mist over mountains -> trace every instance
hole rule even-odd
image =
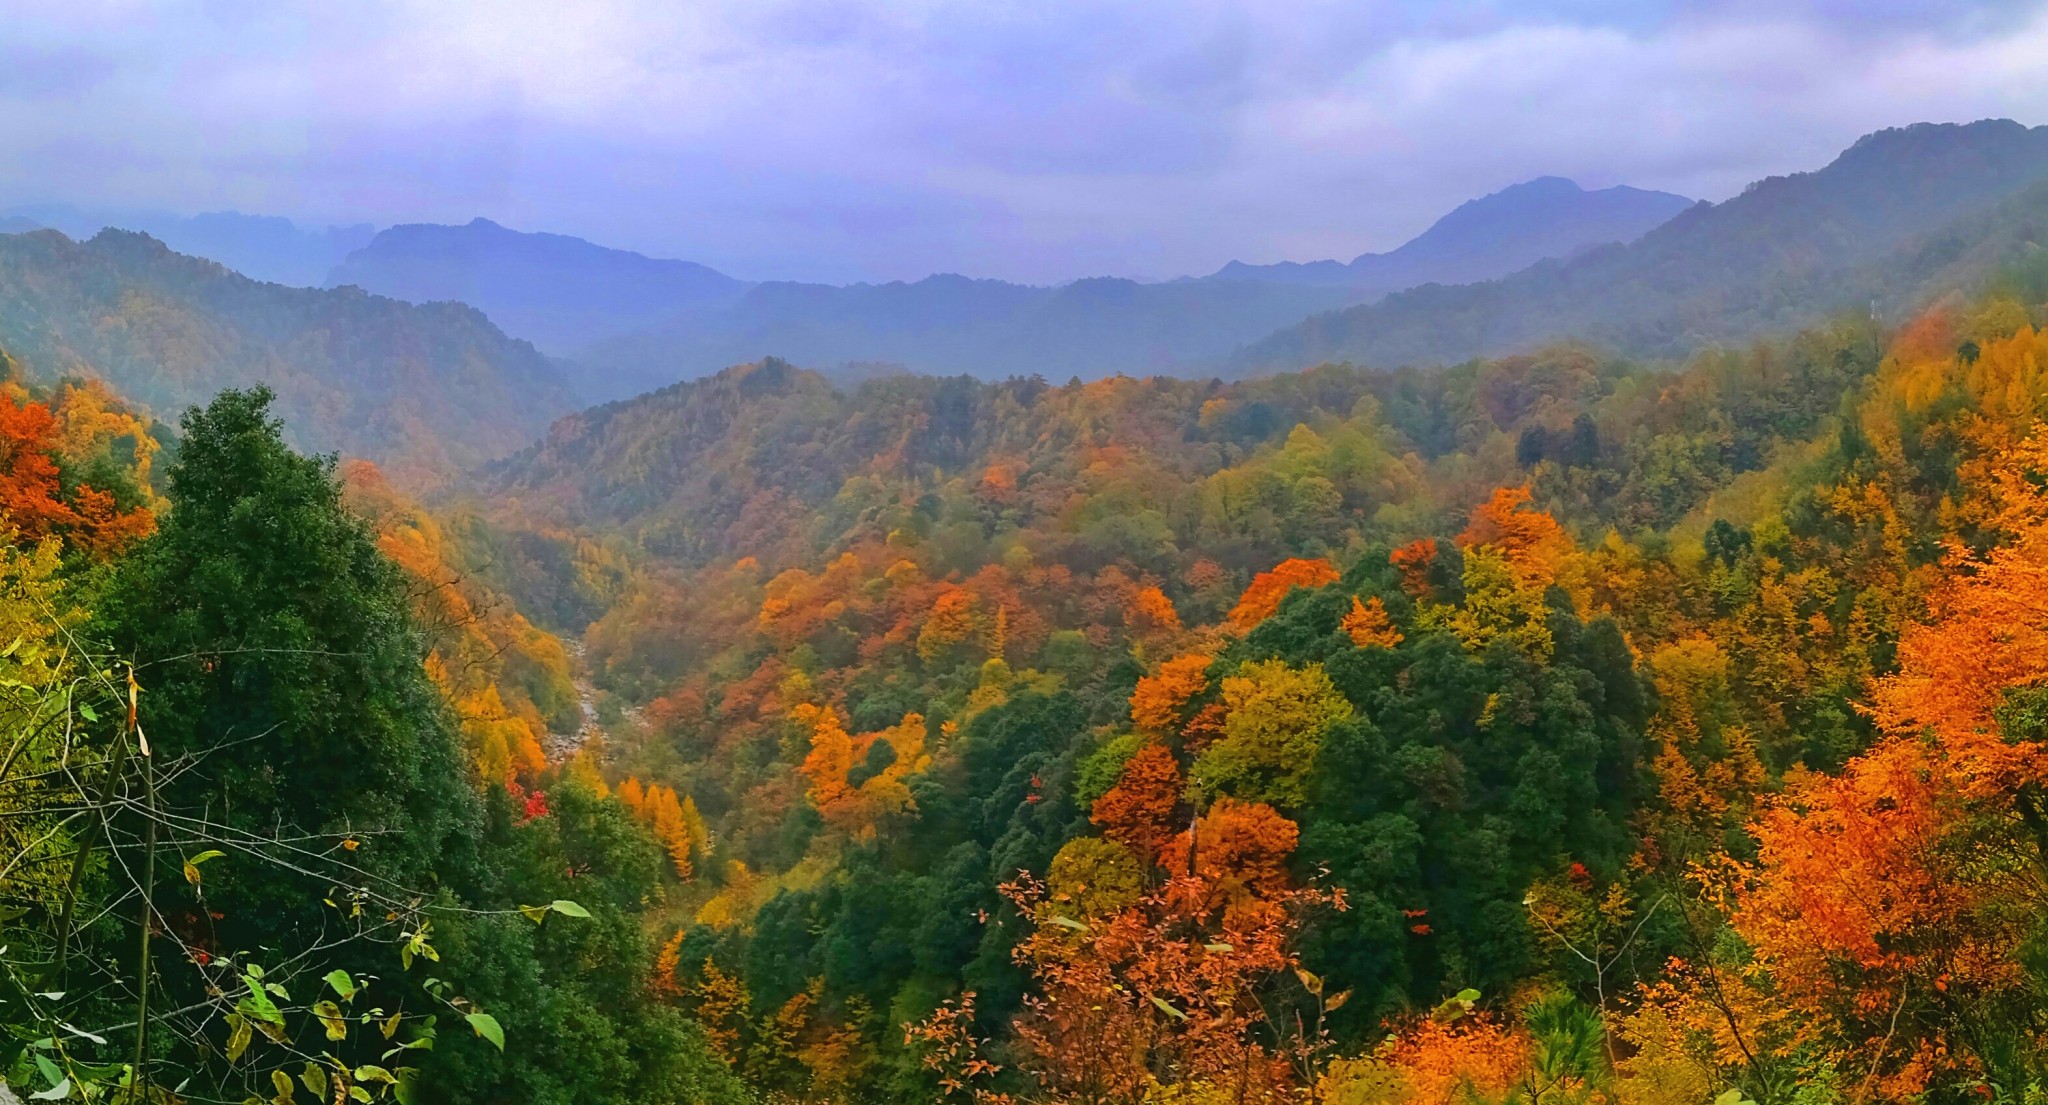
[[[1392,290],[1434,280],[1472,280],[1505,275],[1534,261],[1636,237],[1691,203],[1682,197],[1625,187],[1589,192],[1562,178],[1543,178],[1467,202],[1398,250],[1341,264],[1229,265],[1211,277],[1152,283],[1116,278],[1087,278],[1048,288],[941,273],[918,281],[842,286],[773,281],[748,285],[688,262],[662,261],[554,235],[516,233],[483,219],[461,227],[398,227],[386,231],[336,269],[329,280],[413,301],[452,297],[474,304],[515,334],[568,361],[583,394],[594,400],[618,398],[770,354],[826,368],[861,362],[891,362],[911,371],[984,377],[1204,371],[1236,347],[1315,312],[1371,300]]]
[[[184,216],[165,212],[89,210],[66,204],[39,204],[13,208],[0,214],[0,233],[15,233],[37,229],[53,229],[82,242],[109,228],[146,233],[177,252],[216,261],[252,279],[298,287],[320,287],[336,264],[371,241],[378,229],[366,223],[315,229],[300,226],[288,218],[223,211]]]
[[[1761,180],[1725,203],[1694,206],[1636,241],[1563,261],[1546,261],[1500,280],[1459,286],[1426,286],[1394,294],[1380,302],[1317,316],[1250,345],[1231,360],[1237,374],[1287,369],[1338,359],[1386,365],[1447,363],[1573,337],[1636,356],[1677,357],[1702,347],[1798,328],[1843,310],[1905,310],[1943,291],[1958,289],[2002,260],[2022,259],[2040,247],[2040,216],[2048,207],[2048,129],[1999,120],[1963,125],[1918,125],[1866,135],[1822,170]]]
[[[1461,204],[1422,234],[1392,251],[1358,256],[1347,264],[1332,260],[1256,265],[1233,261],[1208,278],[1212,280],[1258,280],[1347,285],[1362,298],[1427,283],[1459,284],[1491,279],[1550,258],[1564,258],[1595,245],[1632,241],[1691,206],[1693,201],[1675,194],[1623,186],[1587,191],[1569,179],[1551,176],[1537,178]]]
[[[840,286],[782,281],[746,282],[693,262],[653,258],[563,235],[514,231],[482,217],[460,226],[409,223],[374,232],[367,226],[305,231],[282,219],[230,214],[126,216],[126,222],[182,252],[213,259],[256,279],[301,286],[349,286],[413,303],[456,301],[476,307],[509,334],[560,360],[568,379],[588,402],[620,398],[770,354],[831,370],[860,365],[984,377],[1211,371],[1238,347],[1320,311],[1361,303],[1423,282],[1488,279],[1541,260],[1633,238],[1691,204],[1684,197],[1624,187],[1587,191],[1568,180],[1548,176],[1466,202],[1397,250],[1351,261],[1251,265],[1233,262],[1211,276],[1152,283],[1101,276],[1048,288],[941,273],[918,281]],[[22,209],[14,230],[48,225],[82,241],[120,217],[49,206]]]
[[[2048,129],[1991,120],[1967,125],[1919,125],[1870,134],[1820,170],[1764,180],[1719,205],[1625,187],[1590,191],[1547,177],[1462,204],[1401,249],[1341,262],[1227,266],[1210,276],[1157,283],[1098,277],[1047,288],[943,274],[911,282],[841,286],[739,279],[695,263],[649,257],[557,234],[518,232],[493,222],[305,231],[284,220],[228,214],[156,221],[161,237],[125,231],[70,237],[34,226],[78,229],[100,218],[59,208],[23,209],[0,226],[0,339],[39,374],[96,373],[167,414],[220,388],[271,380],[298,441],[445,474],[513,451],[561,414],[773,356],[849,382],[897,371],[981,377],[1244,376],[1346,360],[1380,367],[1443,364],[1571,339],[1624,355],[1662,359],[1810,325],[1842,310],[1894,315],[2040,256],[2048,216]]]
[[[328,286],[355,285],[371,292],[413,302],[460,301],[482,309],[502,328],[552,354],[567,356],[598,341],[659,324],[680,310],[734,300],[751,285],[704,266],[686,261],[659,259],[558,234],[517,232],[482,217],[462,226],[414,224],[390,227],[350,254],[324,277]]]

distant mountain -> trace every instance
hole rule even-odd
[[[41,224],[24,216],[11,215],[9,216],[0,216],[0,234],[9,234],[24,233],[43,228]]]
[[[657,259],[559,234],[518,232],[481,217],[461,226],[413,224],[387,228],[341,262],[326,278],[330,286],[350,285],[416,303],[458,301],[477,307],[508,331],[558,356],[610,337],[649,327],[678,311],[737,298],[749,285],[704,266],[686,261]]]
[[[1587,192],[1569,180],[1549,176],[1461,205],[1418,238],[1391,253],[1305,265],[1230,265],[1210,277],[1153,284],[1099,277],[1048,289],[941,274],[913,283],[842,286],[764,283],[733,299],[680,311],[657,327],[572,352],[585,393],[594,399],[620,397],[770,354],[823,368],[851,362],[887,361],[920,372],[996,378],[1011,375],[1090,378],[1115,373],[1187,373],[1213,370],[1230,350],[1305,315],[1362,302],[1426,281],[1486,279],[1511,272],[1534,261],[1636,236],[1691,205],[1684,197],[1626,187]]]
[[[1346,265],[1333,261],[1260,265],[1231,262],[1206,280],[1264,280],[1353,286],[1365,297],[1428,283],[1462,284],[1496,278],[1548,258],[1564,258],[1598,245],[1632,241],[1693,205],[1693,201],[1676,194],[1619,186],[1589,191],[1570,180],[1555,176],[1537,178],[1462,204],[1420,235],[1391,252],[1361,255]]]
[[[329,270],[350,252],[369,242],[376,229],[368,224],[307,229],[283,217],[251,215],[228,211],[182,216],[164,212],[91,210],[56,203],[15,208],[9,216],[27,223],[22,229],[51,228],[83,242],[107,228],[135,231],[150,235],[180,253],[216,261],[252,279],[298,287],[319,287]],[[7,220],[0,220],[0,232],[5,232]]]
[[[652,331],[599,343],[572,355],[583,391],[593,399],[620,398],[770,354],[829,370],[848,363],[889,362],[912,372],[997,378],[1013,375],[1092,378],[1118,373],[1175,373],[1311,312],[1353,301],[1344,288],[1253,281],[1146,284],[1119,278],[1091,278],[1050,289],[947,274],[916,281],[842,287],[777,282],[757,285],[733,301],[680,312]]]
[[[507,331],[565,359],[580,391],[591,401],[619,398],[771,354],[836,372],[837,366],[886,363],[916,372],[1094,377],[1119,372],[1175,372],[1211,368],[1234,348],[1312,313],[1361,302],[1420,281],[1500,276],[1539,258],[1633,236],[1688,204],[1682,197],[1625,188],[1588,192],[1561,178],[1544,178],[1462,205],[1420,238],[1389,254],[1362,257],[1335,279],[1303,279],[1300,266],[1234,266],[1212,277],[1153,284],[1103,277],[1046,288],[943,274],[912,282],[839,286],[785,282],[747,284],[691,262],[656,259],[560,235],[517,232],[481,218],[463,226],[411,225],[388,228],[337,267],[327,279],[414,302],[453,300],[477,306]]]
[[[214,262],[179,254],[144,234],[109,230],[81,243],[52,230],[0,236],[0,345],[43,379],[77,373],[102,377],[129,398],[168,418],[226,388],[268,383],[278,394],[277,409],[296,445],[313,450],[336,450],[378,461],[413,483],[428,481],[516,450],[542,432],[553,417],[575,408],[557,368],[529,344],[508,338],[475,309],[455,304],[414,306],[354,289],[295,289],[249,279]]]
[[[1999,119],[1968,124],[1923,124],[1869,134],[1821,170],[1760,181],[1726,203],[1695,206],[1630,244],[1606,247],[1568,260],[1543,262],[1499,280],[1462,286],[1424,286],[1307,320],[1245,347],[1231,362],[1238,373],[1285,369],[1338,359],[1386,365],[1454,362],[1569,337],[1587,339],[1636,356],[1677,356],[1709,344],[1798,328],[1843,310],[1904,309],[2042,248],[2037,229],[2048,198],[2048,130]]]

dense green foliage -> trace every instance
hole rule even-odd
[[[115,910],[138,898],[151,903],[155,963],[134,957],[135,928],[104,912],[80,929],[76,977],[55,976],[57,994],[105,1017],[124,1001],[155,1013],[148,1055],[158,1081],[210,1085],[225,1094],[269,1084],[279,1048],[343,1066],[369,1087],[379,1062],[399,1070],[401,1098],[414,1102],[736,1102],[748,1099],[696,1027],[649,998],[640,982],[650,953],[637,913],[660,894],[661,847],[630,815],[574,780],[524,802],[477,778],[462,750],[455,717],[429,674],[405,575],[379,551],[370,527],[345,508],[331,459],[301,457],[283,443],[267,391],[229,392],[186,417],[162,526],[92,577],[80,639],[99,642],[139,684],[139,728],[126,758],[148,781],[126,779],[115,757],[103,794],[125,789],[128,798],[109,815],[107,863],[83,887],[87,908]],[[354,1034],[331,1027],[319,1049],[290,1039],[300,1025],[328,1024],[314,996],[378,1005]],[[254,1006],[234,998],[247,973],[275,990]],[[154,1006],[127,980],[150,979]],[[83,725],[119,708],[83,709]]]

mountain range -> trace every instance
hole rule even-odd
[[[1980,278],[1993,268],[2037,256],[2048,197],[2048,127],[2028,128],[2007,119],[1960,125],[1923,124],[1869,134],[1819,171],[1761,180],[1725,203],[1697,205],[1634,242],[1535,265],[1502,279],[1458,286],[1431,285],[1399,292],[1375,303],[1319,315],[1251,344],[1231,359],[1235,374],[1285,370],[1340,359],[1380,365],[1448,363],[1574,337],[1634,356],[1678,357],[1704,346],[1802,327],[1843,310],[1902,311]]]
[[[370,457],[429,482],[516,451],[564,413],[775,355],[847,383],[903,370],[988,377],[1091,378],[1121,374],[1254,375],[1343,360],[1385,367],[1450,363],[1574,338],[1622,355],[1659,360],[1798,328],[1846,310],[1895,318],[1947,292],[1970,290],[2013,266],[2048,267],[2048,129],[1991,121],[1906,127],[1871,134],[1816,171],[1768,179],[1717,205],[1619,187],[1590,192],[1549,177],[1463,204],[1414,241],[1390,253],[1298,266],[1231,265],[1210,276],[1151,284],[1103,277],[1046,288],[950,275],[886,284],[747,283],[690,262],[655,259],[559,235],[519,233],[491,222],[305,232],[282,220],[200,216],[176,227],[220,254],[243,242],[276,275],[288,254],[306,262],[363,237],[327,274],[342,286],[317,288],[260,280],[132,231],[102,231],[80,240],[31,227],[48,209],[12,215],[0,228],[0,342],[37,374],[97,373],[164,416],[224,388],[269,381],[298,444]],[[1489,272],[1493,277],[1466,284],[1431,283],[1378,295],[1381,282]],[[1682,204],[1675,215],[1627,242],[1637,227]],[[1561,252],[1508,272],[1532,253]]]
[[[214,262],[178,253],[138,232],[104,230],[82,243],[53,230],[0,235],[0,344],[39,378],[94,375],[166,418],[225,389],[268,384],[293,442],[308,450],[335,451],[380,461],[414,482],[432,482],[518,448],[575,405],[557,367],[526,342],[508,338],[476,309],[453,303],[414,305],[353,289],[292,288],[248,278]]]
[[[224,211],[185,216],[158,211],[85,209],[66,204],[40,204],[13,208],[0,214],[0,234],[52,228],[83,242],[109,227],[148,234],[178,252],[216,261],[253,279],[297,287],[321,286],[329,272],[349,254],[369,243],[377,229],[368,223],[307,229],[286,218]]]
[[[1333,260],[1255,265],[1232,261],[1208,280],[1256,280],[1345,285],[1365,297],[1429,283],[1461,284],[1491,279],[1550,258],[1564,258],[1597,244],[1632,241],[1694,204],[1678,194],[1620,186],[1588,191],[1569,179],[1547,175],[1462,204],[1415,238],[1389,253],[1366,253],[1345,264]]]
[[[464,225],[408,224],[385,229],[326,274],[327,285],[352,285],[409,302],[460,301],[482,309],[502,328],[552,354],[568,355],[595,342],[656,325],[680,310],[732,301],[751,286],[705,266],[686,261],[658,259],[560,234],[515,232],[482,217]]]
[[[1535,261],[1636,237],[1691,204],[1681,196],[1622,187],[1587,192],[1565,179],[1549,176],[1467,202],[1399,249],[1341,264],[1229,265],[1210,277],[1154,283],[1096,277],[1049,288],[942,274],[911,282],[838,286],[773,281],[749,285],[689,262],[658,260],[557,235],[517,233],[482,218],[464,226],[400,226],[384,231],[333,271],[328,280],[414,301],[457,299],[476,305],[511,332],[566,360],[586,397],[596,400],[619,398],[769,354],[828,368],[863,362],[891,363],[913,371],[996,377],[1037,374],[1091,377],[1118,372],[1186,372],[1213,364],[1234,348],[1315,312],[1365,301],[1425,281],[1483,279],[1507,274]]]

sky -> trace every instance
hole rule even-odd
[[[1589,188],[1624,183],[1718,201],[1763,176],[1817,168],[1865,132],[1913,122],[2003,117],[2048,124],[2048,3],[1825,0],[1463,2],[1415,0],[489,0],[9,0],[0,45],[0,207],[42,202],[193,213],[227,208],[325,223],[464,222],[476,216],[712,265],[744,279],[888,280],[945,272],[1047,283],[1096,274],[1164,277],[1213,271],[1227,261],[1343,259],[1396,246],[1462,201],[1541,174],[1570,176]]]

